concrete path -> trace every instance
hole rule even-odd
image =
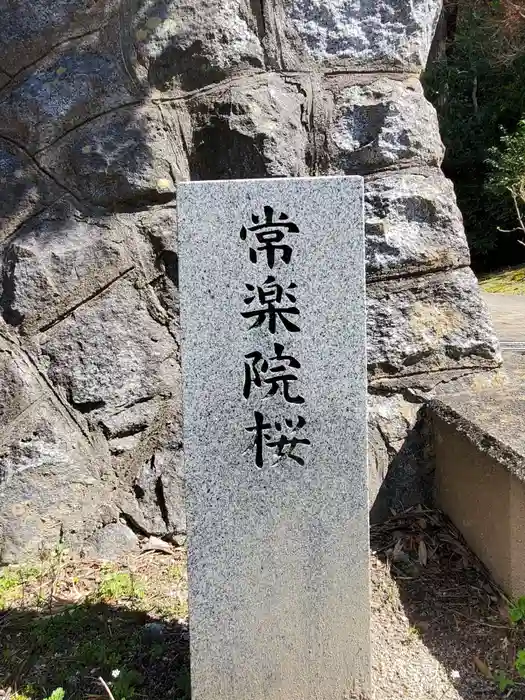
[[[495,293],[487,293],[483,292],[482,296],[488,307],[491,314],[495,330],[500,340],[502,350],[525,350],[525,296],[520,296]]]

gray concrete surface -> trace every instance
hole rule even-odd
[[[521,349],[525,350],[525,296],[512,295],[497,293],[489,293],[483,292],[482,296],[489,309],[493,322],[503,350],[510,349]]]

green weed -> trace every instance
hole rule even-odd
[[[525,596],[516,599],[513,604],[509,606],[508,615],[513,626],[522,626],[525,621]],[[502,670],[499,670],[491,676],[493,680],[502,694],[516,685],[516,681],[512,679],[508,673]],[[520,680],[525,680],[525,649],[522,648],[517,650],[514,660],[514,669]]]
[[[171,579],[176,583],[181,583],[185,581],[187,577],[186,574],[186,570],[184,566],[180,564],[176,564],[169,568],[168,573]]]
[[[138,687],[142,686],[144,680],[142,675],[138,672],[134,670],[124,670],[113,671],[112,675],[115,679],[112,684],[112,692],[116,700],[133,700],[136,696],[136,692]]]
[[[515,668],[518,673],[520,677],[525,679],[525,649],[521,649],[517,651],[515,662]]]
[[[40,570],[33,566],[23,566],[13,567],[6,567],[0,571],[0,610],[7,607],[10,604],[14,602],[20,597],[20,589],[26,585],[32,583],[37,580],[40,574]]]
[[[491,293],[502,293],[516,295],[525,295],[525,266],[522,265],[517,267],[509,268],[485,275],[481,276],[479,282],[481,288],[485,291]]]
[[[133,576],[128,572],[117,572],[107,574],[100,584],[97,591],[96,596],[100,601],[108,602],[125,599],[134,600],[144,598],[145,592],[143,585],[137,582]]]
[[[65,551],[46,552],[36,567],[7,567],[0,571],[0,594],[8,597],[9,615],[3,619],[0,659],[0,690],[12,688],[6,695],[13,700],[83,700],[87,697],[105,695],[98,678],[104,678],[116,700],[136,700],[143,697],[169,697],[173,700],[189,700],[188,642],[184,627],[177,620],[187,615],[185,562],[152,555],[121,564],[72,560]],[[157,637],[149,632],[153,622],[161,631]]]
[[[512,623],[516,624],[525,620],[525,596],[521,597],[510,606],[509,611],[509,617]]]
[[[408,638],[410,642],[416,641],[417,640],[421,638],[421,634],[420,630],[416,627],[412,626],[410,626],[408,630]]]
[[[508,676],[504,671],[498,671],[493,675],[493,679],[497,686],[500,693],[505,693],[509,689],[514,686],[514,681],[510,678]]]
[[[64,700],[65,695],[65,691],[61,688],[56,688],[48,698],[45,698],[45,700]]]

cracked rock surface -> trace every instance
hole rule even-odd
[[[371,497],[376,509],[424,498],[430,480],[419,410],[426,398],[457,387],[479,387],[498,381],[499,349],[469,264],[469,253],[452,186],[439,170],[443,154],[435,112],[424,97],[419,81],[442,4],[435,0],[58,0],[51,5],[43,0],[0,1],[0,471],[0,562],[17,561],[62,541],[78,551],[111,558],[138,548],[142,536],[172,538],[185,531],[176,229],[176,183],[180,180],[347,174],[364,175],[369,309],[370,445]]]

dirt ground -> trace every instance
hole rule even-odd
[[[492,581],[483,566],[470,551],[450,521],[439,512],[416,508],[372,529],[372,627],[375,700],[484,700],[508,697],[518,700],[525,699],[525,685],[514,669],[514,661],[518,650],[525,646],[523,623],[512,624],[509,619],[510,603]],[[498,680],[505,678],[514,683],[500,693]]]
[[[44,556],[33,566],[0,569],[0,696],[2,700],[84,699],[113,698],[117,700],[149,699],[189,700],[189,644],[185,552],[157,541],[146,543],[143,555],[120,563],[74,561],[65,550]],[[525,700],[525,685],[513,668],[517,653],[525,644],[524,623],[512,624],[509,619],[509,604],[446,518],[436,511],[416,508],[372,529],[372,555],[371,559],[373,679],[375,700],[484,700],[508,697]]]

